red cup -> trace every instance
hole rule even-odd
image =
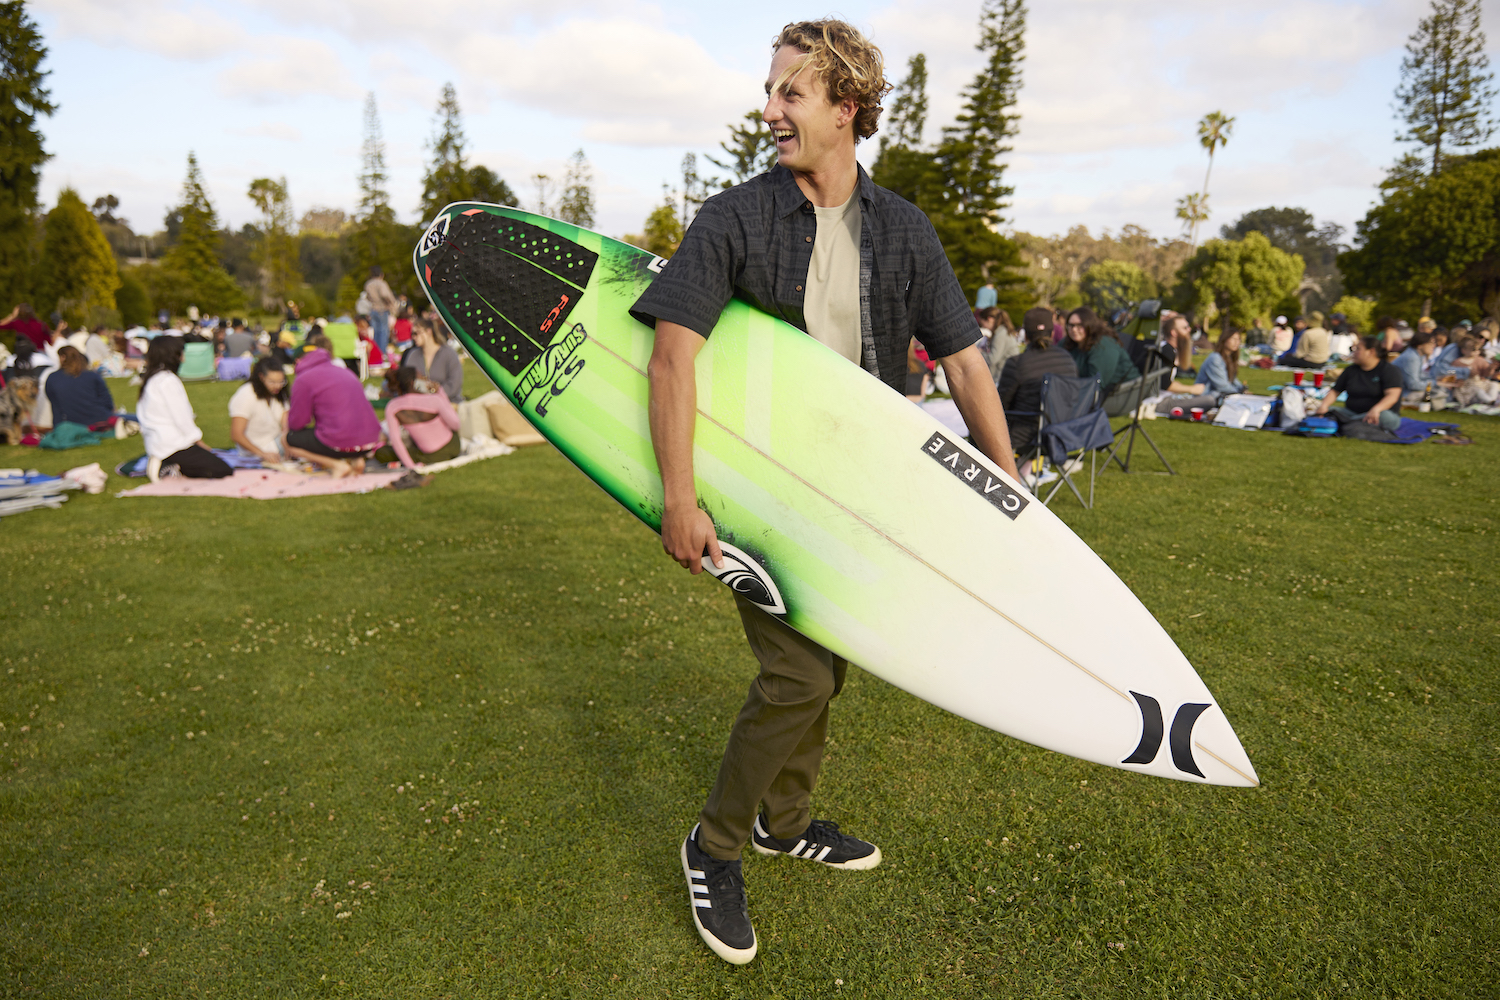
[[[1205,413],[1205,409],[1198,407],[1191,408],[1191,419],[1196,422],[1200,422],[1204,419]]]
[[[1314,386],[1317,388],[1321,388],[1324,381],[1324,372],[1316,372],[1314,375]]]
[[[1301,370],[1294,373],[1294,384],[1297,386],[1302,386],[1304,381],[1304,374]]]
[[[1175,406],[1171,409],[1170,416],[1174,418],[1182,418],[1184,415],[1184,409],[1180,406]]]

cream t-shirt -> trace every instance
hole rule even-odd
[[[279,399],[263,400],[256,396],[253,386],[247,381],[231,397],[229,404],[230,417],[242,417],[247,419],[245,435],[248,440],[263,452],[275,454],[280,452],[280,441],[288,408]]]
[[[855,364],[861,364],[863,352],[860,316],[859,267],[860,263],[861,215],[857,186],[842,207],[815,207],[817,229],[808,273],[804,309],[804,316],[809,334]]]

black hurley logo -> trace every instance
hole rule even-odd
[[[941,433],[933,433],[923,446],[923,451],[967,485],[976,493],[1014,521],[1029,501],[1018,492],[1009,487],[998,475],[992,473]]]
[[[1191,750],[1191,736],[1194,725],[1201,714],[1212,706],[1207,703],[1184,703],[1176,710],[1169,736],[1169,744],[1174,766],[1180,771],[1202,777],[1206,777],[1196,764]],[[1154,698],[1131,690],[1142,713],[1143,727],[1140,743],[1134,752],[1121,762],[1127,764],[1148,764],[1153,762],[1158,754],[1164,733],[1164,721],[1159,702]]]

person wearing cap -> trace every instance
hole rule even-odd
[[[1275,353],[1279,355],[1291,350],[1293,341],[1292,331],[1288,324],[1288,318],[1284,315],[1278,315],[1275,319],[1275,324],[1273,328],[1271,344]]]
[[[1002,405],[1008,413],[1037,413],[1040,408],[1042,382],[1047,374],[1077,377],[1076,365],[1067,351],[1058,348],[1052,344],[1053,315],[1051,309],[1033,308],[1026,313],[1023,324],[1026,338],[1026,350],[1004,362],[998,381],[998,391]],[[1012,448],[1019,453],[1029,446],[1036,434],[1039,420],[1034,416],[1007,416]]]

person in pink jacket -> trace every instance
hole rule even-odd
[[[458,457],[461,451],[460,422],[456,411],[438,386],[422,378],[413,368],[395,368],[388,373],[387,382],[395,395],[387,405],[385,412],[388,445],[376,452],[375,460],[386,463],[397,460],[412,469]],[[419,378],[435,391],[423,392],[417,386]]]
[[[380,425],[359,378],[344,365],[333,360],[331,343],[324,333],[315,333],[308,337],[309,351],[297,362],[287,420],[286,451],[291,456],[304,459],[331,471],[336,478],[362,473],[367,459],[381,443]]]

